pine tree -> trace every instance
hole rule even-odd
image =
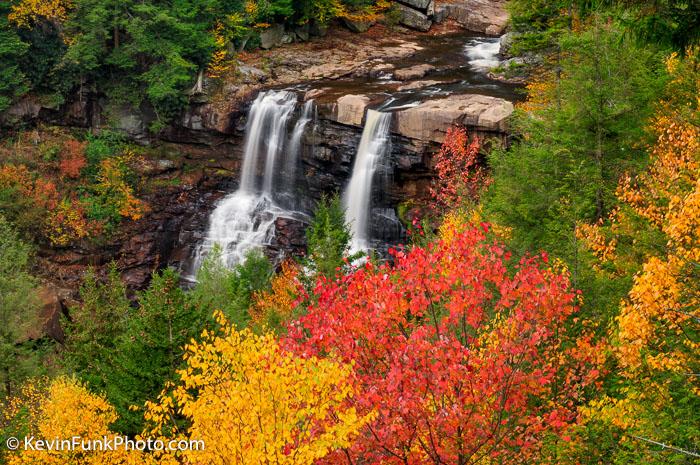
[[[30,249],[28,245],[21,241],[17,233],[1,214],[0,217],[0,380],[3,397],[12,395],[17,382],[26,376],[32,374],[38,370],[37,354],[25,340],[28,326],[34,324],[39,304],[37,296],[36,280],[28,272]]]
[[[202,331],[207,317],[200,309],[189,301],[185,292],[179,285],[180,279],[177,273],[169,268],[160,272],[156,272],[148,289],[139,295],[139,307],[129,319],[124,332],[116,341],[110,371],[106,374],[105,389],[108,398],[118,411],[120,418],[115,427],[121,432],[134,434],[141,431],[143,414],[138,408],[143,406],[146,400],[155,398],[165,385],[166,381],[174,381],[177,369],[181,366],[184,347],[188,343]]]
[[[7,19],[7,12],[8,8],[5,6],[0,6],[0,112],[4,110],[12,103],[14,99],[24,94],[28,89],[25,77],[20,68],[19,62],[27,50],[27,45],[23,43],[12,26],[9,23]]]
[[[312,222],[306,232],[307,242],[307,253],[311,266],[317,274],[329,277],[335,276],[337,269],[343,265],[348,253],[351,234],[349,227],[346,222],[344,212],[338,195],[330,198],[326,197],[322,198],[317,207]]]
[[[131,310],[131,305],[126,293],[126,288],[114,263],[109,268],[106,282],[101,284],[92,269],[88,272],[80,289],[81,304],[70,310],[70,319],[65,323],[66,333],[65,350],[63,356],[66,367],[89,384],[94,391],[105,390],[107,377],[113,366],[117,339],[124,333]]]

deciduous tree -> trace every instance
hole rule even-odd
[[[425,248],[417,247],[396,256],[395,265],[367,266],[332,282],[319,282],[306,315],[290,325],[287,345],[306,357],[333,355],[354,366],[359,393],[348,401],[362,413],[376,411],[378,416],[346,450],[334,454],[327,463],[440,464],[473,464],[487,460],[516,461],[534,452],[544,433],[557,433],[574,420],[576,404],[586,386],[596,378],[598,370],[585,364],[598,361],[587,338],[582,337],[570,351],[565,346],[568,323],[576,311],[575,293],[570,290],[567,277],[547,267],[546,257],[528,258],[513,264],[508,253],[498,244],[487,238],[487,225],[476,227],[470,225]]]
[[[338,448],[348,447],[359,429],[371,418],[372,413],[360,414],[345,403],[355,392],[352,367],[328,359],[298,357],[282,348],[272,334],[256,335],[249,330],[237,331],[219,312],[216,317],[221,327],[219,333],[203,332],[201,342],[186,346],[186,367],[180,371],[181,383],[162,395],[160,401],[149,405],[147,417],[153,424],[155,435],[171,430],[173,415],[182,415],[190,425],[186,430],[177,432],[176,436],[203,440],[206,445],[205,451],[185,451],[180,459],[193,464],[250,464],[311,465]],[[174,457],[165,455],[162,463],[169,463]]]

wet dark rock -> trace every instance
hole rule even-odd
[[[269,49],[279,45],[283,43],[284,35],[285,37],[284,25],[280,24],[274,24],[263,30],[260,34],[260,47],[264,49]]]
[[[306,240],[305,231],[309,224],[308,222],[299,219],[280,217],[275,220],[275,237],[270,247],[279,254],[286,255],[300,256],[304,254],[306,249]]]
[[[399,23],[407,27],[424,32],[429,31],[433,21],[425,14],[412,8],[399,3],[395,3],[398,13]]]

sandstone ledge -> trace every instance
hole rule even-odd
[[[444,140],[446,130],[452,125],[461,124],[479,131],[503,133],[507,132],[507,119],[513,112],[514,108],[512,103],[500,98],[473,94],[455,95],[445,98],[426,101],[415,107],[400,111],[395,114],[394,121],[395,132],[409,138],[440,143]]]
[[[464,94],[428,100],[415,107],[394,112],[392,124],[392,132],[408,138],[425,142],[441,143],[448,128],[455,124],[460,124],[479,132],[489,132],[502,134],[507,132],[507,119],[514,111],[513,103],[500,98],[474,94]],[[340,98],[330,119],[342,124],[359,127],[363,124],[367,107],[371,104],[372,99],[363,95],[347,95]]]

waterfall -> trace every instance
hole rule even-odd
[[[471,39],[464,49],[469,60],[469,64],[472,69],[483,72],[487,72],[500,65],[499,55],[500,51],[500,40],[496,38]]]
[[[287,125],[296,105],[297,98],[295,93],[287,91],[269,91],[259,94],[250,110],[246,130],[243,160],[239,188],[222,199],[211,214],[205,239],[198,247],[193,265],[194,272],[198,269],[209,251],[217,244],[221,247],[222,258],[226,266],[231,267],[243,261],[248,251],[270,243],[275,233],[275,220],[281,216],[294,216],[294,214],[276,203],[276,198],[295,183],[289,171],[280,166],[282,162],[287,166],[297,165],[301,144],[293,142],[295,136],[300,140],[305,123],[301,124],[307,106],[296,126],[285,157],[285,148],[287,141]],[[258,178],[259,168],[263,171],[262,184]],[[280,174],[285,179],[279,180]]]
[[[305,129],[309,122],[314,118],[315,108],[313,100],[308,100],[304,105],[300,116],[294,126],[287,150],[284,159],[284,164],[282,168],[282,177],[281,190],[278,201],[287,208],[296,209],[299,204],[295,190],[297,177],[297,167],[301,153],[301,142]]]
[[[373,110],[368,110],[365,124],[357,152],[349,185],[343,197],[343,204],[346,211],[346,219],[350,226],[352,236],[351,247],[351,253],[368,250],[370,248],[369,221],[371,210],[372,181],[379,161],[385,152],[389,141],[389,127],[391,119],[391,113],[383,113]]]

